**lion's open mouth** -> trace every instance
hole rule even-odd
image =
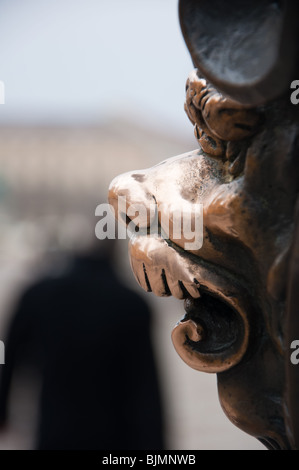
[[[137,281],[145,291],[154,293],[158,296],[173,296],[179,299],[185,299],[185,305],[186,315],[173,331],[173,340],[175,347],[182,358],[193,368],[210,372],[218,372],[226,369],[240,360],[247,348],[249,333],[249,325],[248,321],[250,305],[246,291],[239,280],[222,268],[184,251],[169,240],[165,240],[160,235],[148,236],[140,233],[131,237],[129,248],[129,254],[132,269]]]
[[[247,290],[246,283],[240,277],[221,266],[199,256],[198,252],[183,249],[180,245],[184,245],[178,237],[173,237],[173,232],[165,235],[164,227],[160,222],[160,217],[153,217],[146,213],[142,219],[142,223],[134,224],[134,211],[139,209],[135,203],[130,214],[118,208],[118,217],[127,225],[127,232],[130,236],[129,249],[129,257],[132,270],[139,285],[147,292],[151,292],[160,297],[173,296],[178,299],[185,299],[185,316],[176,326],[173,331],[172,337],[175,348],[183,360],[191,367],[208,372],[222,372],[230,368],[241,360],[247,349],[249,338],[249,325],[253,310],[253,300]],[[156,215],[160,207],[154,196]],[[115,194],[112,190],[110,200],[115,204]],[[152,224],[154,219],[156,226]]]
[[[200,325],[202,329],[202,341],[194,341],[186,335],[186,345],[195,351],[207,354],[213,354],[220,353],[231,348],[238,340],[238,335],[242,327],[242,322],[237,312],[224,302],[206,293],[202,293],[200,299],[195,299],[187,298],[184,305],[186,313],[182,321],[185,322],[191,320]],[[238,328],[235,327],[238,322]]]

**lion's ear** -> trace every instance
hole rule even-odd
[[[172,341],[177,352],[180,356],[188,365],[194,369],[211,373],[218,373],[229,369],[238,363],[244,355],[247,349],[249,333],[248,323],[245,317],[236,310],[220,300],[205,294],[199,299],[188,299],[185,304],[187,313],[184,319],[177,324],[173,330],[172,335]]]
[[[298,60],[298,27],[297,20],[298,16],[299,2],[292,2],[285,0],[279,2],[254,0],[246,1],[233,0],[226,2],[219,0],[180,0],[180,20],[182,32],[193,61],[194,66],[200,70],[201,74],[215,86],[219,91],[244,104],[255,106],[266,103],[288,91],[291,82],[296,76]]]

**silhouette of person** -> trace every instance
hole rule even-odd
[[[36,365],[41,376],[41,391],[39,407],[39,418],[36,449],[121,449],[164,449],[163,417],[159,384],[150,336],[150,312],[148,306],[140,296],[123,285],[115,273],[111,264],[109,249],[106,254],[77,256],[63,274],[57,277],[47,276],[28,289],[23,295],[13,317],[5,340],[6,354],[6,363],[3,367],[0,385],[0,422],[5,423],[7,416],[7,406],[13,372],[17,365],[29,363]]]

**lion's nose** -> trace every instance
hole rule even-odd
[[[118,220],[128,224],[138,217],[138,224],[139,228],[148,228],[153,222],[155,217],[156,209],[155,197],[151,190],[148,180],[147,170],[130,172],[120,175],[113,179],[110,185],[108,195],[108,201],[112,208],[115,216]]]

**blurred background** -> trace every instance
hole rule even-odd
[[[96,206],[106,200],[108,186],[113,177],[126,171],[148,167],[164,159],[197,147],[192,128],[183,110],[185,82],[192,65],[179,28],[177,2],[168,0],[0,0],[0,79],[5,85],[5,104],[0,106],[0,341],[4,339],[13,312],[23,291],[50,269],[63,270],[70,256],[82,252],[95,242]],[[153,315],[151,335],[161,388],[165,418],[166,449],[263,449],[262,445],[233,426],[224,415],[218,402],[216,376],[193,371],[183,363],[172,347],[170,336],[173,327],[183,314],[183,304],[175,299],[160,299],[142,292],[130,271],[127,253],[127,241],[120,240],[114,260],[118,276],[148,302]],[[36,422],[36,408],[38,388],[30,374],[20,374],[15,378],[9,404],[9,422],[0,435],[0,449],[32,449]]]

